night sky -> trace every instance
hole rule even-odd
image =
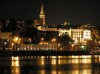
[[[99,2],[95,0],[0,0],[0,19],[10,18],[10,19],[14,18],[12,19],[22,19],[27,20],[38,19],[41,5],[43,2],[44,6],[44,9],[46,17],[46,24],[50,25],[55,24],[60,24],[64,22],[64,21],[68,21],[73,24],[77,24],[90,23],[92,25],[98,25],[99,27],[100,23],[100,11]]]

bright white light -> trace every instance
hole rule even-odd
[[[84,39],[91,39],[91,31],[89,30],[85,30],[83,34]]]

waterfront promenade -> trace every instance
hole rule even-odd
[[[0,56],[7,56],[5,55],[10,56],[63,56],[76,55],[99,55],[100,53],[100,52],[97,52],[93,53],[89,51],[51,51],[53,50],[47,51],[22,51],[18,50],[14,50],[12,51],[0,51]]]

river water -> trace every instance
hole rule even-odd
[[[0,55],[0,74],[100,74],[100,56],[96,55],[95,56],[93,55],[91,56],[85,55],[83,56],[9,56],[1,57]]]

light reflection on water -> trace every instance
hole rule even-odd
[[[4,67],[4,69],[1,70],[4,71],[2,74],[6,74],[8,71],[10,74],[100,74],[99,73],[100,68],[99,63],[100,56],[98,60],[98,56],[19,56],[21,57],[17,56],[13,56],[8,58],[7,57],[1,58],[0,59],[0,67],[1,65],[0,69],[2,67]],[[7,70],[6,67],[9,67],[12,69]],[[3,62],[8,63],[4,65],[3,63],[2,65]],[[10,70],[12,72],[10,73],[9,70]]]
[[[11,66],[11,74],[20,74],[20,68],[19,61],[19,57],[13,57],[12,55],[11,59],[11,63],[12,61]]]
[[[19,67],[19,57],[13,57],[13,55],[11,61],[12,59],[12,67]]]

